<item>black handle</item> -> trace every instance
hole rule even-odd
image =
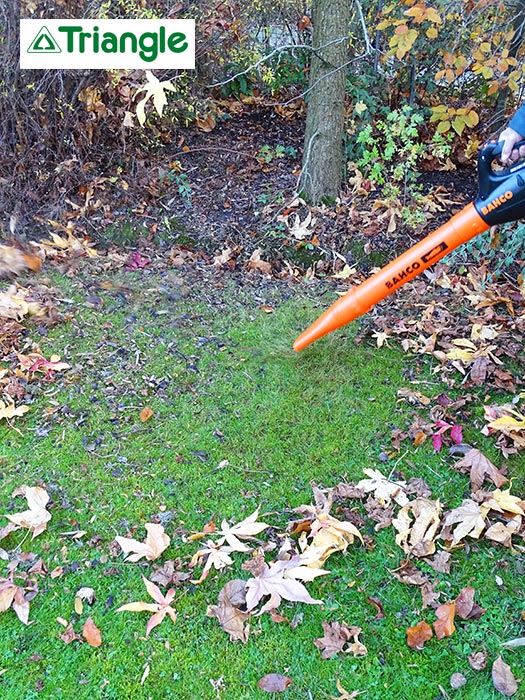
[[[478,159],[478,196],[474,203],[478,212],[488,225],[493,225],[517,220],[525,217],[525,161],[500,170],[494,170],[491,164],[501,156],[504,142],[488,142],[481,150]],[[525,145],[525,139],[515,144],[513,149]]]

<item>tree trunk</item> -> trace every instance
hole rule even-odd
[[[299,183],[299,190],[310,202],[317,203],[323,200],[334,200],[340,193],[343,164],[343,136],[346,71],[343,67],[348,59],[348,40],[343,38],[348,36],[350,24],[350,0],[313,0],[313,27],[312,50],[302,171]]]

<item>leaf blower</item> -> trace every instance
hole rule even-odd
[[[478,197],[439,228],[359,285],[350,289],[318,318],[315,322],[298,337],[293,346],[294,350],[300,351],[316,340],[338,328],[349,323],[370,310],[374,305],[428,268],[454,249],[492,226],[525,218],[525,162],[500,170],[493,170],[493,162],[501,155],[503,142],[490,142],[481,149],[478,159]],[[525,145],[525,139],[514,147]]]

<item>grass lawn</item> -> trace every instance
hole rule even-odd
[[[248,700],[281,696],[294,700],[346,699],[336,688],[337,680],[348,691],[364,691],[366,700],[432,700],[449,696],[462,700],[486,700],[504,697],[492,687],[490,665],[501,654],[519,679],[524,651],[501,649],[501,642],[525,635],[524,555],[474,539],[453,552],[451,574],[436,574],[424,561],[418,566],[437,583],[441,603],[455,598],[464,586],[474,586],[478,603],[488,610],[479,620],[460,622],[451,638],[429,641],[421,652],[409,649],[405,629],[423,619],[433,623],[433,609],[422,610],[420,588],[398,582],[390,572],[405,558],[390,527],[375,533],[372,520],[362,530],[374,544],[355,544],[327,561],[328,575],[305,585],[312,596],[323,600],[322,606],[283,602],[278,612],[300,624],[275,623],[268,614],[252,618],[248,643],[234,642],[205,611],[228,580],[249,577],[240,567],[247,555],[233,553],[234,566],[220,573],[213,571],[201,585],[182,583],[173,602],[178,614],[176,625],[168,618],[146,638],[147,613],[115,612],[130,601],[149,600],[141,578],[154,572],[152,563],[126,563],[113,538],[128,535],[144,540],[146,522],[161,521],[172,542],[156,564],[180,558],[183,569],[202,542],[187,540],[213,517],[237,523],[261,506],[261,519],[283,532],[296,507],[313,502],[312,483],[327,489],[344,480],[359,481],[367,467],[424,479],[444,505],[456,508],[469,494],[469,478],[454,471],[447,451],[435,455],[429,440],[417,449],[410,442],[394,455],[389,437],[393,427],[404,428],[414,409],[398,400],[396,390],[409,385],[407,368],[423,382],[415,387],[432,397],[444,390],[426,360],[411,358],[393,348],[355,345],[349,327],[329,336],[297,355],[291,348],[294,339],[333,299],[332,293],[211,274],[110,272],[96,278],[97,290],[85,288],[86,278],[51,277],[72,317],[38,340],[45,356],[56,353],[73,368],[51,382],[38,384],[30,412],[15,422],[16,431],[1,424],[0,500],[3,513],[23,511],[26,501],[10,496],[19,485],[44,485],[52,499],[48,529],[32,541],[19,529],[0,542],[0,548],[36,553],[54,575],[37,576],[39,592],[31,603],[30,626],[25,628],[11,609],[0,615],[0,698],[8,700],[56,699],[97,700]],[[322,620],[358,625],[369,654],[363,657],[341,654],[324,661],[312,640],[322,636]],[[102,632],[103,644],[98,649],[77,641],[67,644],[59,638],[65,627],[56,618],[71,622],[78,634],[89,615]],[[267,694],[256,683],[267,672],[287,675],[293,682],[283,693]],[[474,425],[466,425],[465,439],[482,447],[498,465],[502,460]],[[523,458],[508,460],[516,495],[525,496]],[[97,601],[75,611],[75,594],[81,586],[93,587]],[[475,672],[468,664],[469,653],[487,652],[487,668]],[[455,671],[464,674],[467,684],[453,691],[449,679]],[[379,620],[369,597],[380,599],[386,616]],[[150,407],[154,416],[142,422],[140,412]],[[347,507],[365,513],[358,501],[348,502]],[[525,697],[524,684],[513,697]],[[9,562],[0,560],[5,577]]]

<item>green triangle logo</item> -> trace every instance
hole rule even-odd
[[[27,50],[28,53],[61,53],[61,48],[47,28],[44,25],[40,30]]]

